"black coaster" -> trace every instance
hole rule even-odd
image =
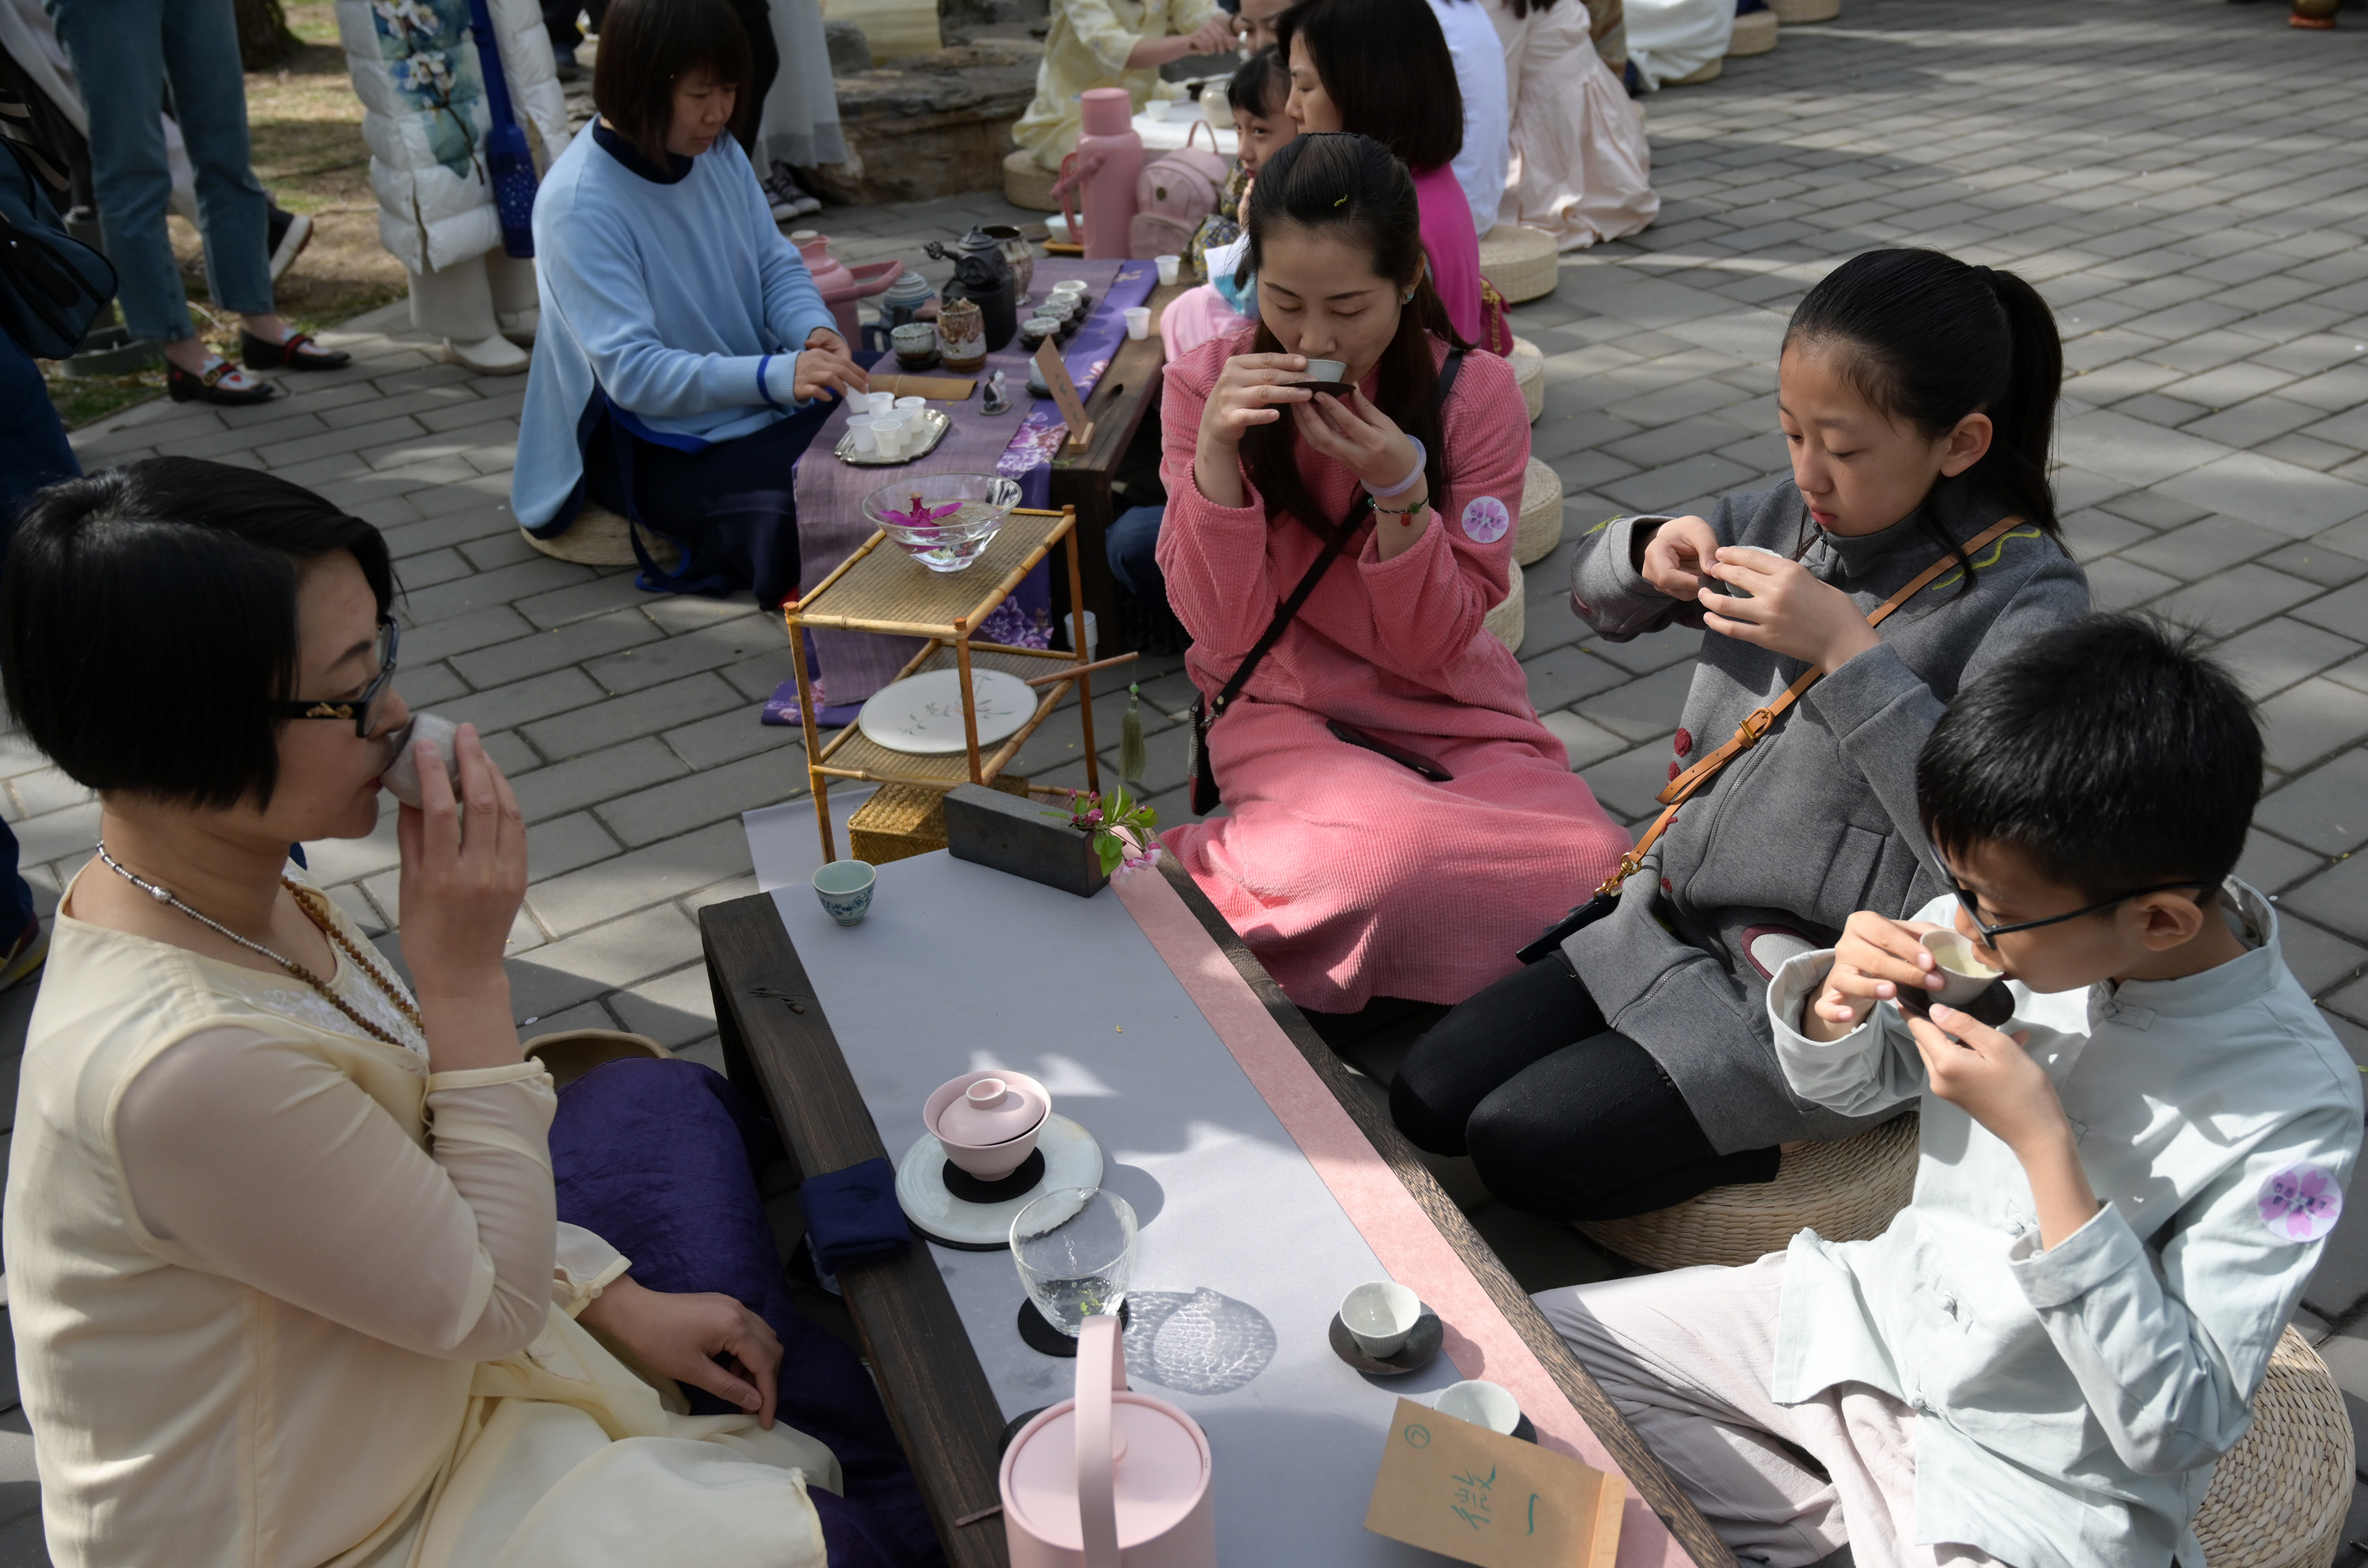
[[[1516,1426],[1510,1435],[1519,1439],[1534,1445],[1537,1441],[1536,1431],[1531,1419],[1524,1414],[1519,1419]]]
[[[1017,1323],[1021,1338],[1030,1347],[1048,1356],[1063,1358],[1075,1358],[1077,1353],[1078,1339],[1064,1333],[1048,1320],[1031,1300],[1022,1299]],[[1131,1312],[1123,1301],[1118,1315],[1122,1331],[1131,1322]]]
[[[1426,1305],[1406,1345],[1395,1355],[1385,1358],[1371,1357],[1364,1352],[1337,1312],[1329,1326],[1329,1343],[1336,1355],[1360,1371],[1377,1376],[1396,1376],[1418,1370],[1436,1358],[1443,1345],[1443,1326],[1436,1313]]]
[[[997,1439],[997,1456],[999,1460],[1022,1428],[1050,1406],[1039,1406],[1021,1413],[1005,1425]]]
[[[999,1203],[1025,1195],[1043,1178],[1047,1164],[1041,1149],[1035,1149],[1009,1176],[991,1183],[967,1174],[948,1160],[940,1176],[948,1193],[959,1200],[982,1205]]]

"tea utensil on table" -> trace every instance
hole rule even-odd
[[[823,908],[839,926],[852,926],[863,922],[872,900],[876,879],[875,867],[860,859],[844,859],[827,863],[814,873],[812,883]]]
[[[1498,1384],[1482,1380],[1468,1380],[1450,1385],[1435,1401],[1435,1408],[1441,1414],[1481,1426],[1497,1433],[1532,1442],[1536,1441],[1534,1427],[1509,1392]]]
[[[1074,1340],[1087,1316],[1121,1313],[1132,1278],[1138,1233],[1136,1214],[1125,1199],[1108,1190],[1064,1188],[1048,1192],[1025,1208],[1013,1221],[1009,1237],[1016,1268],[1034,1310],[1059,1333]]]

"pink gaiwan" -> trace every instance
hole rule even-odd
[[[1041,1083],[1022,1074],[1000,1069],[965,1074],[940,1085],[925,1102],[924,1124],[944,1147],[949,1159],[967,1175],[983,1181],[996,1181],[1014,1172],[1034,1150],[1040,1131],[1051,1110],[1051,1096]]]

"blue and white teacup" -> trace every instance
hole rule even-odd
[[[872,899],[876,877],[875,868],[868,862],[852,858],[835,861],[819,868],[813,877],[813,885],[823,908],[838,926],[854,926],[864,919]]]

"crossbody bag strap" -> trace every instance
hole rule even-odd
[[[1778,720],[1827,672],[1813,665],[1776,699],[1748,715],[1729,740],[1672,779],[1655,798],[1665,808],[1597,891],[1600,895],[1615,894],[1667,830],[1683,804],[1743,752],[1754,746],[1770,732]],[[1867,616],[1867,625],[1874,628],[1952,567],[2024,522],[2020,516],[2009,516],[1967,541],[1959,551],[1933,562]]]
[[[1266,630],[1209,706],[1210,718],[1213,721],[1240,692],[1263,659],[1278,642],[1346,544],[1354,537],[1360,506],[1359,497],[1353,493],[1348,515],[1327,539],[1326,550],[1307,571],[1275,614]],[[1464,350],[1452,349],[1439,372],[1434,404],[1442,410],[1461,370]]]

